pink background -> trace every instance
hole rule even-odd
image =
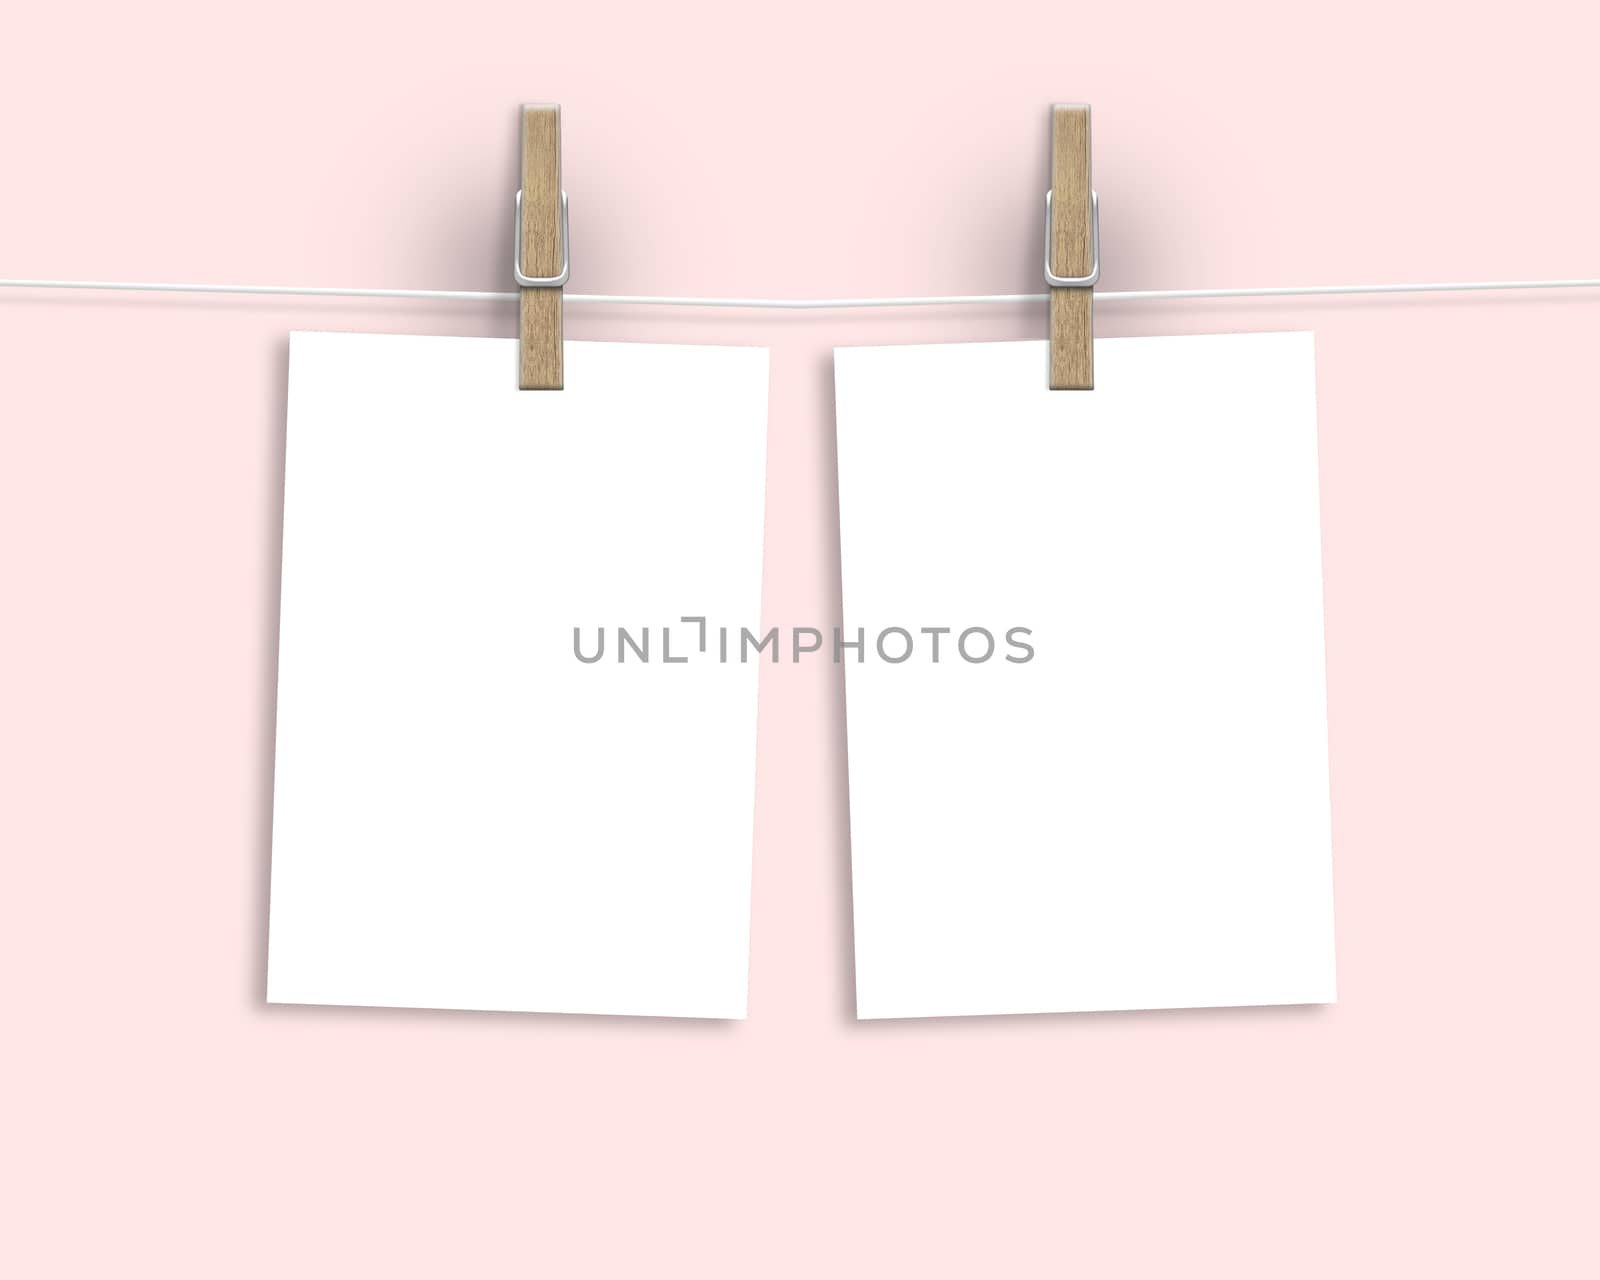
[[[1341,1004],[1335,1007],[855,1025],[852,1019],[846,800],[837,673],[789,665],[763,670],[749,1022],[734,1024],[264,1007],[262,1002],[287,331],[294,327],[508,335],[510,306],[0,293],[0,946],[6,985],[0,1270],[14,1276],[1227,1276],[1593,1276],[1593,926],[1600,724],[1595,294],[1101,307],[1101,334],[1309,328],[1318,334]],[[425,9],[287,1],[273,6],[54,4],[9,13],[0,101],[0,275],[505,289],[519,101],[563,102],[577,291],[821,295],[1037,290],[1048,103],[1091,101],[1108,289],[1600,274],[1592,55],[1600,24],[1573,5],[1062,3],[544,6],[466,0]],[[829,345],[1042,336],[1042,311],[790,316],[570,309],[570,337],[770,344],[774,349],[764,608],[769,625],[827,623],[839,602]]]

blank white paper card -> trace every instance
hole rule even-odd
[[[758,666],[662,659],[662,628],[689,612],[756,627],[760,610],[768,356],[763,349],[567,342],[565,391],[519,392],[515,340],[297,333],[291,338],[268,983],[270,1002],[738,1018],[745,1014]],[[649,662],[617,645],[618,627],[653,640]],[[579,661],[574,630],[591,656],[603,628],[611,641],[600,662]],[[682,655],[694,629],[672,636]]]
[[[1313,339],[1307,333],[1098,340],[1093,392],[1048,391],[1044,342],[838,349],[835,354],[845,639],[865,642],[845,660],[858,1017],[869,1018],[1333,1002],[1335,983]]]

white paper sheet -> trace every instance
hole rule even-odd
[[[676,655],[694,651],[685,612],[754,628],[759,620],[768,357],[763,349],[567,343],[564,392],[518,392],[513,340],[295,333],[291,345],[268,991],[269,1001],[734,1018],[745,1015],[757,665],[663,661],[661,627],[671,624]],[[617,661],[616,627],[652,632],[651,662]],[[612,641],[600,663],[574,657],[574,627],[591,655],[602,625]]]
[[[866,631],[864,653],[845,651],[858,1014],[861,1018],[1329,1002],[1335,997],[1313,347],[1309,333],[1099,340],[1094,392],[1047,391],[1044,342],[844,349],[835,352],[845,632]],[[876,638],[894,626],[912,633],[912,656],[896,665],[879,655]],[[970,663],[955,648],[969,627],[995,635],[995,657]],[[949,627],[936,664],[923,628]],[[890,632],[885,651],[898,658],[906,641]],[[974,632],[966,645],[974,658],[987,646]]]

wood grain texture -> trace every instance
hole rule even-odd
[[[535,277],[549,277],[559,273],[563,249],[560,240],[561,148],[559,105],[527,105],[522,110],[522,273]],[[524,390],[560,390],[563,385],[563,292],[561,288],[524,288],[520,290],[519,387]]]
[[[1092,269],[1091,212],[1091,154],[1090,109],[1088,105],[1058,105],[1053,108],[1051,180],[1052,191],[1051,264],[1056,276],[1086,276]],[[1052,288],[1050,292],[1050,389],[1055,390],[1087,390],[1093,388],[1093,288]]]

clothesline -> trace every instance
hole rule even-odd
[[[1097,303],[1467,292],[1600,289],[1600,278],[1579,279],[1522,280],[1119,291],[1094,291]],[[27,279],[0,279],[0,288],[391,299],[504,302],[517,301],[518,292],[324,287],[306,286]],[[1047,293],[900,297],[802,299],[584,294],[565,292],[564,302],[582,304],[765,310],[830,310],[1021,304],[1047,301]]]

